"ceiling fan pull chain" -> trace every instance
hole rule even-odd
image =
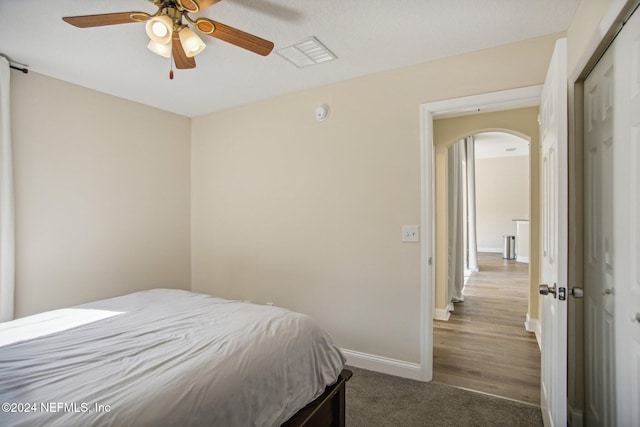
[[[173,65],[173,55],[171,55],[170,58],[170,71],[169,76],[170,80],[173,80],[174,76]]]

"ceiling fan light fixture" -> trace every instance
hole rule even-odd
[[[152,18],[148,20],[145,26],[146,31],[151,40],[161,44],[165,44],[170,43],[172,35],[173,23],[172,19],[166,15],[161,15]]]
[[[161,56],[167,58],[171,58],[172,46],[171,40],[166,44],[155,42],[154,40],[150,40],[147,46],[149,50]]]
[[[186,56],[189,57],[193,57],[202,52],[206,47],[205,43],[188,27],[183,27],[178,33],[180,41]]]

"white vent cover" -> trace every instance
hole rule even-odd
[[[300,68],[302,68],[337,59],[337,57],[322,44],[319,40],[314,37],[310,37],[291,46],[280,49],[276,52],[281,56]]]

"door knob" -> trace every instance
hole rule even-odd
[[[584,295],[583,290],[582,288],[578,287],[572,287],[570,291],[571,295],[575,298],[583,298]]]
[[[542,296],[543,295],[553,294],[555,299],[556,293],[556,286],[550,287],[546,284],[540,284],[539,287],[539,292]]]
[[[640,323],[640,312],[636,312],[635,314],[631,314],[631,318],[632,322],[635,322]]]
[[[614,293],[614,289],[612,288],[606,288],[601,292],[603,296],[604,295],[612,295]]]

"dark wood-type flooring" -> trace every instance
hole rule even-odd
[[[466,388],[538,405],[540,401],[540,352],[534,334],[526,331],[524,325],[527,310],[528,290],[528,264],[502,259],[501,254],[479,253],[480,271],[471,275],[465,288],[463,302],[455,303],[455,309],[448,321],[434,321],[433,373],[435,382]]]

